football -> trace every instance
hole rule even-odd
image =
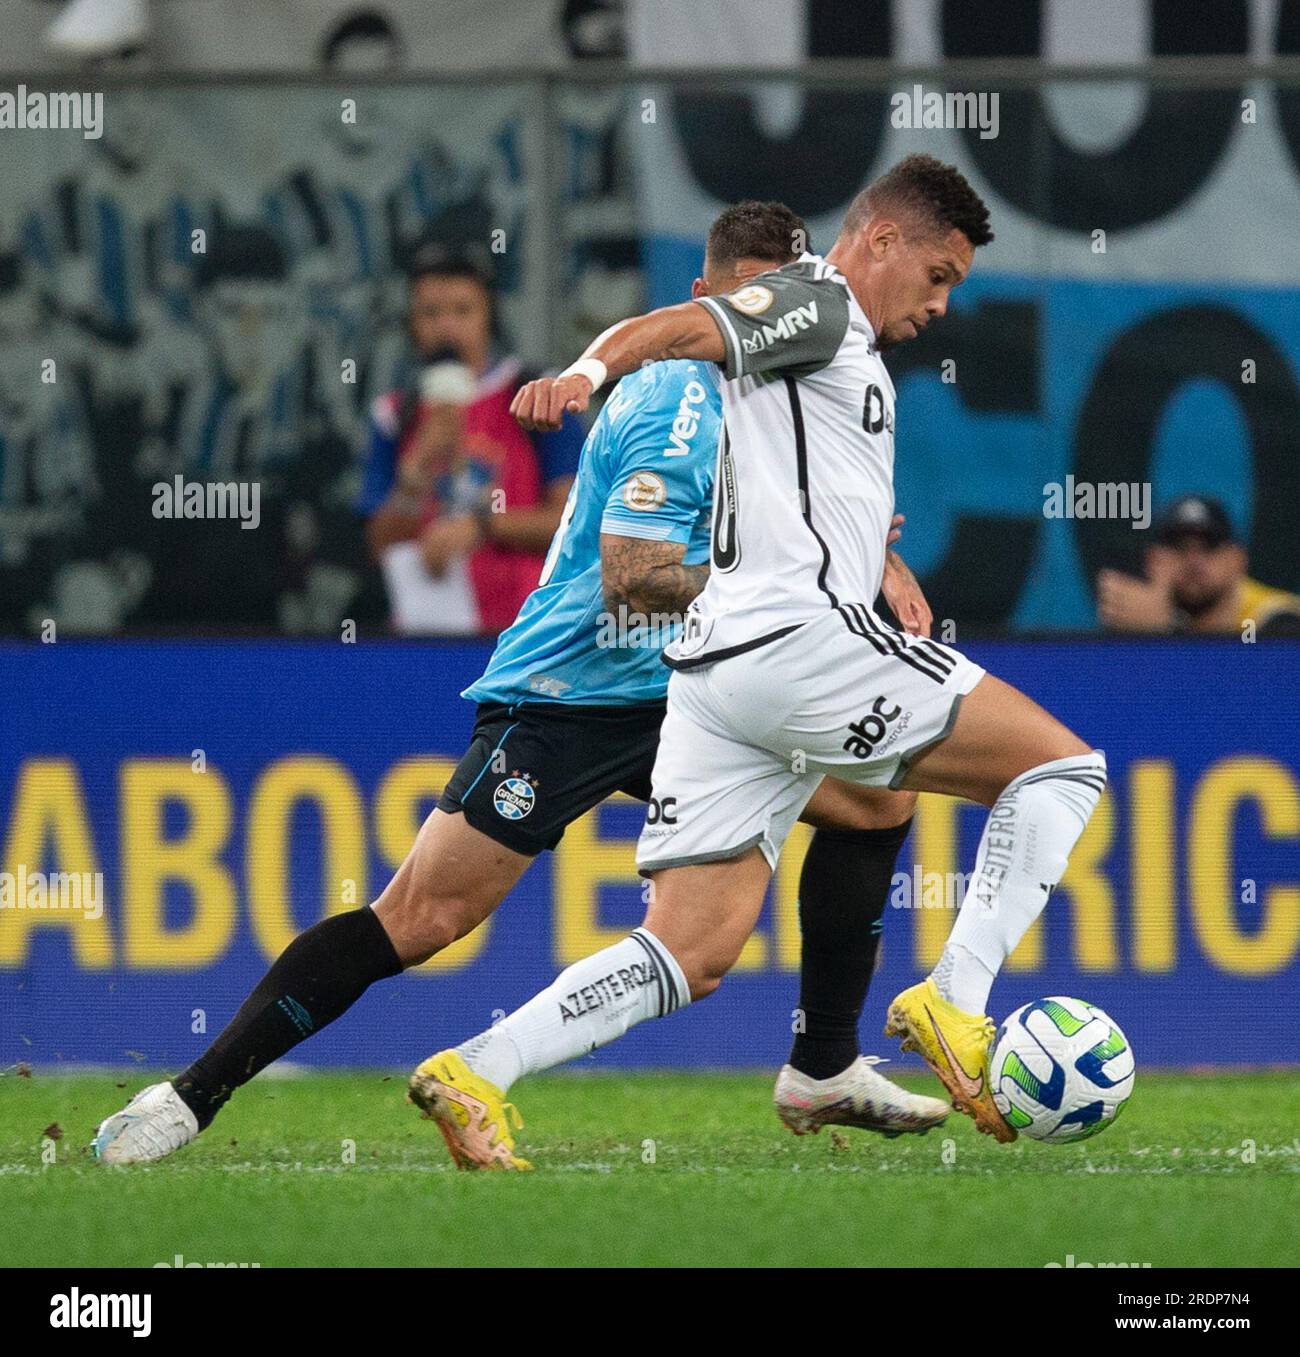
[[[1057,1143],[1074,1142],[1093,1136],[1115,1120],[1132,1094],[1135,1070],[1133,1052],[1121,1028],[1101,1008],[1070,997],[1046,997],[1020,1007],[1005,1019],[995,1036],[990,1068],[995,1103],[1010,1125],[1032,1139]]]

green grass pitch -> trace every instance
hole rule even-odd
[[[148,1266],[159,1263],[294,1265],[848,1265],[855,1266],[1132,1264],[1278,1267],[1300,1264],[1300,1073],[1140,1074],[1134,1099],[1117,1125],[1079,1146],[995,1145],[958,1114],[928,1136],[886,1140],[856,1131],[795,1138],[777,1123],[770,1105],[771,1079],[760,1074],[581,1074],[528,1080],[515,1091],[527,1123],[519,1145],[538,1167],[529,1175],[456,1173],[435,1130],[403,1102],[404,1077],[362,1072],[257,1080],[243,1090],[199,1141],[160,1165],[125,1169],[99,1167],[85,1148],[98,1121],[149,1080],[139,1074],[65,1075],[0,1076],[0,1212],[9,1266]]]

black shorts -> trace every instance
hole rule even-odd
[[[618,790],[648,802],[651,792],[651,776],[667,702],[629,706],[578,706],[558,703],[480,704],[469,749],[457,766],[437,805],[447,813],[462,812],[472,826],[512,851],[532,856],[557,845],[568,825]]]

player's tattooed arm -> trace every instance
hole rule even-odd
[[[606,609],[615,614],[620,607],[647,615],[683,611],[704,587],[708,577],[708,564],[684,565],[685,544],[662,542],[602,533],[600,539],[603,596]]]

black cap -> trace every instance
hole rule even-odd
[[[1220,500],[1197,494],[1181,496],[1167,506],[1158,517],[1155,527],[1156,540],[1164,545],[1171,545],[1188,536],[1198,536],[1213,548],[1234,540],[1231,522],[1226,509]]]

